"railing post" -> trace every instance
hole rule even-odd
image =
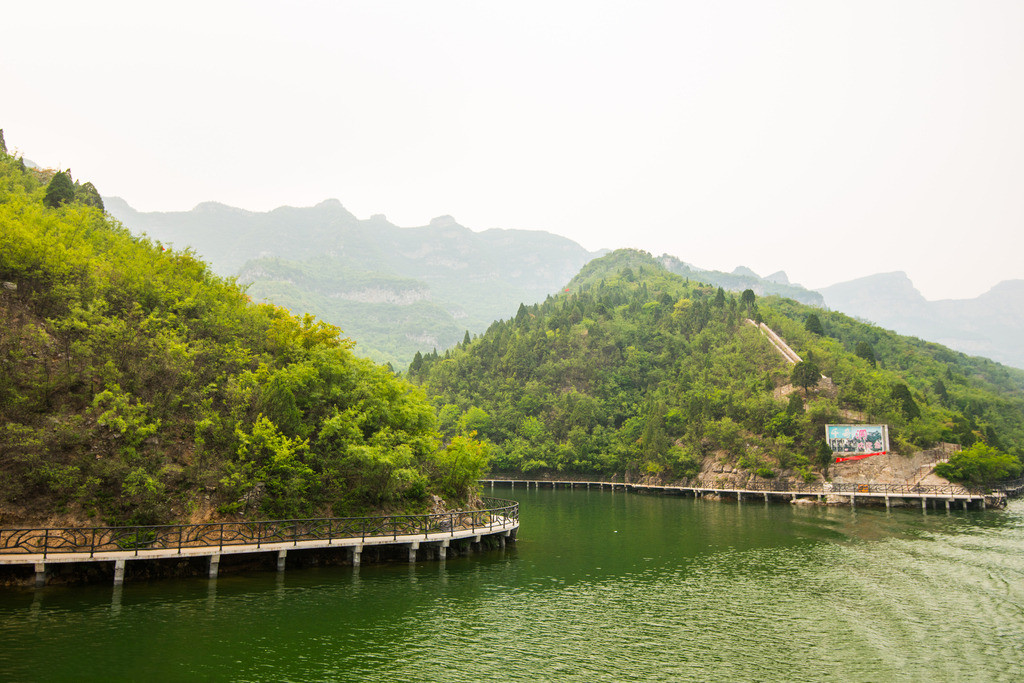
[[[47,528],[44,535],[43,556],[44,562],[47,556],[48,547],[49,529]]]
[[[184,529],[184,525],[179,525],[178,530],[178,553],[180,556],[182,546]]]
[[[224,524],[223,521],[220,525],[219,534],[219,550],[223,550],[224,532]]]

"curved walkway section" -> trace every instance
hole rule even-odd
[[[210,577],[216,577],[221,554],[278,552],[278,570],[284,569],[287,552],[291,549],[351,548],[353,565],[359,565],[363,546],[400,545],[408,547],[410,562],[416,562],[416,553],[421,545],[434,544],[443,560],[452,541],[468,539],[472,543],[479,543],[484,536],[496,536],[503,546],[506,539],[514,540],[519,525],[517,501],[484,498],[485,509],[424,515],[393,515],[372,517],[308,519],[181,525],[114,527],[0,529],[0,565],[35,565],[37,586],[45,583],[45,564],[79,562],[115,562],[115,585],[123,581],[125,562],[134,560],[205,556],[210,558]]]

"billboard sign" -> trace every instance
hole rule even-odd
[[[888,429],[886,425],[828,424],[826,428],[826,441],[837,457],[836,462],[840,462],[844,459],[853,459],[849,456],[863,456],[883,454],[889,451]]]

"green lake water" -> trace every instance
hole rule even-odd
[[[787,681],[1024,680],[1024,501],[1014,501],[1006,511],[934,511],[800,507],[778,504],[720,502],[592,490],[496,490],[493,494],[522,501],[519,542],[505,549],[439,562],[319,568],[196,579],[0,591],[0,680],[170,680],[571,681],[782,680]]]

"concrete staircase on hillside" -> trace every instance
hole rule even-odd
[[[759,324],[750,319],[745,319],[746,323],[758,328],[761,333],[766,336],[778,352],[791,364],[795,364],[802,361],[801,357],[794,351],[790,348],[782,338],[763,322]]]

